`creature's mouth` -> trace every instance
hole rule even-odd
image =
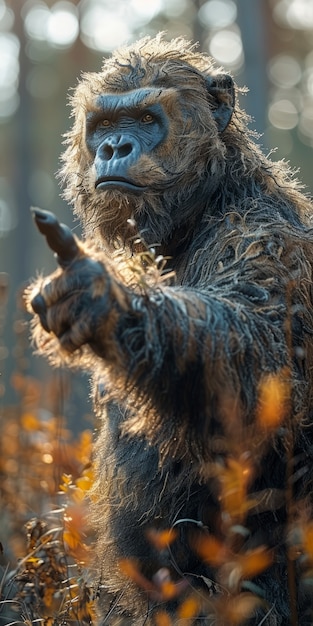
[[[122,177],[102,177],[97,179],[94,187],[98,190],[105,190],[109,188],[113,188],[125,190],[128,190],[134,193],[140,193],[144,191],[148,187],[138,185],[127,179]]]

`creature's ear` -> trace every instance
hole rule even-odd
[[[207,89],[211,96],[215,99],[217,106],[213,113],[219,132],[223,132],[229,124],[234,109],[235,101],[235,91],[233,79],[229,74],[220,74],[214,77],[208,75],[205,80]]]

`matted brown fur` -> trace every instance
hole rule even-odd
[[[86,234],[94,243],[81,244],[82,257],[65,270],[59,270],[48,287],[36,283],[49,304],[47,317],[50,335],[41,328],[38,316],[34,321],[38,349],[55,361],[84,368],[92,372],[95,406],[100,422],[96,451],[97,478],[94,516],[98,534],[97,554],[101,589],[100,624],[117,624],[119,614],[126,624],[153,624],[157,600],[125,579],[119,568],[120,558],[135,558],[149,580],[165,566],[174,578],[185,578],[195,588],[213,576],[211,568],[194,554],[188,540],[188,522],[206,525],[214,535],[220,532],[220,508],[213,468],[215,462],[224,465],[236,449],[253,458],[254,476],[249,489],[254,493],[268,494],[244,521],[250,532],[244,549],[264,543],[275,550],[274,566],[255,580],[268,604],[252,618],[250,624],[285,625],[290,617],[285,541],[287,530],[285,499],[287,465],[286,432],[292,433],[294,464],[293,498],[311,512],[313,466],[312,437],[313,342],[311,202],[283,162],[275,163],[263,155],[247,125],[247,117],[237,103],[228,125],[220,132],[216,116],[221,106],[231,107],[230,84],[211,59],[180,38],[168,43],[161,38],[146,38],[113,54],[99,73],[84,74],[72,98],[74,124],[66,139],[61,177],[65,186],[65,195],[84,224]],[[153,153],[143,154],[132,168],[132,178],[148,187],[139,195],[113,190],[99,192],[95,188],[95,173],[86,144],[85,115],[96,108],[98,94],[133,92],[142,87],[152,88],[146,100],[159,101],[166,113],[170,132]],[[291,389],[290,413],[269,438],[265,432],[253,440],[260,382],[268,375],[282,373]],[[147,539],[147,528],[169,529],[175,524],[181,533],[169,552],[159,553]],[[146,259],[130,255],[151,245],[176,275],[166,282]],[[299,585],[297,605],[300,626],[311,624],[312,599]],[[212,624],[204,610],[196,624]],[[123,252],[112,257],[112,248],[120,246]]]

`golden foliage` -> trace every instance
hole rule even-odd
[[[175,582],[171,580],[170,573],[166,568],[161,568],[154,576],[152,582],[142,574],[140,570],[140,564],[132,559],[121,559],[119,563],[120,570],[125,576],[127,578],[131,580],[147,593],[154,601],[163,602],[177,598],[182,592],[186,586],[184,582],[182,581]]]
[[[225,544],[218,540],[212,535],[200,535],[196,537],[196,541],[194,542],[193,547],[203,561],[208,563],[214,567],[218,567],[222,565],[226,560],[229,555],[229,552]]]
[[[225,465],[215,464],[215,471],[220,484],[220,495],[219,497],[223,511],[227,514],[232,521],[240,521],[245,518],[247,513],[254,503],[248,498],[247,493],[252,474],[252,469],[251,462],[243,455],[237,460],[231,457],[228,458]]]
[[[119,565],[121,572],[128,578],[137,584],[140,588],[149,593],[153,595],[155,591],[155,587],[152,582],[151,582],[140,572],[139,565],[137,562],[131,559],[120,559]]]
[[[308,523],[304,526],[303,531],[303,548],[304,552],[308,557],[313,566],[313,523]]]
[[[217,614],[219,617],[219,623],[223,624],[227,624],[227,626],[240,626],[245,622],[262,603],[262,601],[255,595],[248,593],[242,593],[238,595],[226,598],[221,598],[216,601],[215,606]]]
[[[93,624],[95,617],[93,593],[83,569],[89,561],[89,545],[91,537],[87,522],[86,509],[88,501],[88,493],[93,481],[93,471],[90,463],[92,442],[92,430],[85,430],[76,437],[64,426],[62,417],[55,411],[41,408],[49,396],[52,405],[58,406],[54,394],[58,392],[53,381],[48,389],[29,376],[17,373],[12,376],[12,384],[20,399],[17,405],[0,411],[1,440],[0,471],[1,481],[0,502],[4,523],[1,537],[5,553],[12,563],[17,557],[14,574],[16,594],[6,606],[6,595],[0,611],[11,614],[8,621],[28,624],[41,623],[45,626],[52,626],[57,623],[68,624]],[[12,576],[12,571],[8,579],[4,578],[1,584],[5,587]],[[34,518],[29,521],[29,511],[33,512]]]
[[[288,368],[284,368],[275,374],[269,374],[263,377],[259,386],[259,393],[257,413],[257,420],[260,427],[269,430],[275,430],[281,424],[288,414],[290,407],[290,374]]]
[[[149,541],[153,544],[156,549],[160,551],[166,548],[174,542],[177,537],[177,531],[172,528],[161,531],[158,531],[154,529],[149,529],[146,534]]]
[[[172,626],[172,621],[168,614],[167,613],[163,611],[159,611],[155,616],[155,625],[158,626]]]
[[[191,596],[184,600],[181,604],[178,609],[177,614],[179,619],[186,620],[191,620],[197,617],[200,606],[199,601],[195,596]]]
[[[240,578],[244,579],[248,579],[252,578],[256,576],[260,573],[268,568],[271,564],[273,560],[273,556],[272,552],[267,549],[263,546],[260,546],[254,550],[250,550],[245,553],[237,555],[236,562],[237,567],[240,571]]]

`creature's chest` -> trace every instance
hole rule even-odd
[[[127,417],[127,413],[124,408],[114,403],[107,402],[103,386],[98,385],[96,391],[96,401],[99,424],[97,441],[95,446],[97,466],[102,487],[109,484],[109,490],[107,497],[115,511],[119,509],[132,514],[135,518],[134,524],[140,520],[152,523],[156,520],[166,520],[165,526],[174,521],[180,511],[184,511],[184,516],[188,514],[200,515],[196,510],[200,503],[198,493],[202,492],[201,507],[203,503],[203,487],[197,480],[192,465],[171,458],[161,461],[158,448],[152,445],[142,436],[132,436],[123,433],[123,424]],[[206,500],[209,496],[209,488],[204,488],[207,492]]]

